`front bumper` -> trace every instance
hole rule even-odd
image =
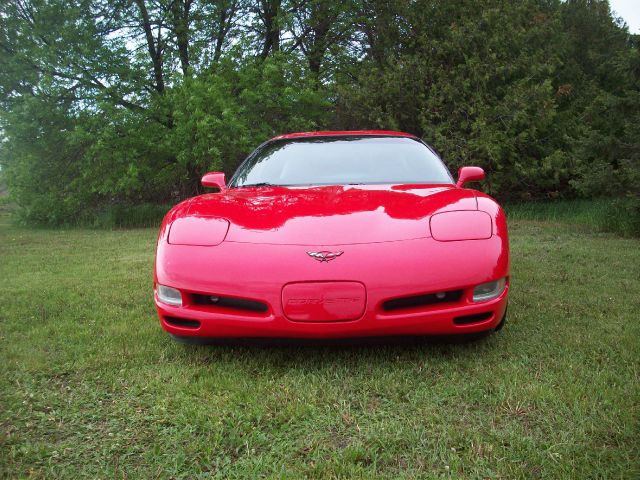
[[[225,242],[215,247],[203,247],[162,244],[158,246],[156,262],[156,282],[180,289],[183,293],[183,306],[178,307],[164,304],[155,296],[155,302],[162,326],[168,333],[181,336],[217,338],[235,337],[317,338],[424,335],[445,335],[481,332],[495,328],[502,319],[507,305],[509,286],[495,299],[477,303],[472,302],[473,287],[481,283],[508,276],[508,247],[501,238],[495,236],[489,239],[457,242],[438,242],[429,238],[374,244],[331,246],[263,245]],[[366,287],[363,312],[357,318],[340,321],[299,321],[286,316],[283,304],[283,288],[292,282],[358,282]],[[384,305],[388,300],[444,291],[459,291],[461,295],[454,301],[387,310]],[[210,305],[194,302],[195,295],[224,296],[261,302],[265,305],[264,311],[254,311]],[[330,262],[317,262],[305,252],[324,249],[345,251],[343,255]]]
[[[156,304],[162,327],[168,332],[175,335],[213,338],[232,337],[324,338],[419,335],[448,335],[481,332],[495,328],[503,317],[507,304],[508,287],[496,300],[476,304],[434,309],[430,311],[407,311],[400,313],[367,312],[357,320],[334,322],[300,322],[292,321],[283,316],[272,313],[262,316],[233,313],[214,313],[188,307],[174,307],[162,304],[156,300]],[[455,318],[468,318],[472,316],[482,319],[468,324],[456,324]],[[174,323],[176,319],[186,319],[194,321],[198,326],[188,327]]]

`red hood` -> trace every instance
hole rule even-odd
[[[367,243],[410,239],[430,236],[428,218],[435,213],[450,210],[477,210],[477,203],[473,191],[449,186],[404,185],[400,186],[377,185],[367,186],[274,187],[229,189],[222,193],[207,194],[196,197],[190,202],[183,216],[226,218],[231,223],[225,242],[239,242],[280,244],[327,245]]]

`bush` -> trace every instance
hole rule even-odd
[[[137,205],[116,205],[106,208],[92,218],[87,218],[80,222],[83,224],[101,228],[123,228],[158,227],[166,213],[171,209],[172,205],[163,205],[146,203]]]
[[[599,231],[609,231],[625,236],[640,236],[640,202],[638,198],[628,197],[621,198],[589,200],[584,199],[535,202],[509,203],[505,205],[505,210],[509,219],[549,221],[555,221],[585,225]]]

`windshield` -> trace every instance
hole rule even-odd
[[[350,137],[334,137],[287,139],[267,143],[254,152],[239,169],[230,182],[230,187],[272,185],[285,186],[308,185],[387,184],[452,184],[452,178],[441,160],[426,146],[418,140],[407,137]]]

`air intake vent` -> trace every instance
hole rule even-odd
[[[492,317],[493,312],[483,312],[485,313],[474,314],[472,315],[462,316],[454,318],[454,324],[459,325],[467,325],[471,324],[478,323],[485,321]]]
[[[449,303],[459,301],[462,296],[463,292],[462,290],[457,290],[453,291],[443,292],[396,298],[383,302],[383,309],[386,311],[390,311],[420,307],[433,305],[443,303]]]
[[[213,295],[196,294],[192,294],[193,302],[197,305],[201,305],[247,311],[260,313],[264,313],[268,311],[268,307],[265,303],[258,301],[246,299]]]
[[[170,324],[178,327],[187,328],[200,328],[200,322],[196,320],[180,318],[178,317],[172,317],[166,316],[168,317],[164,317],[166,322]]]

